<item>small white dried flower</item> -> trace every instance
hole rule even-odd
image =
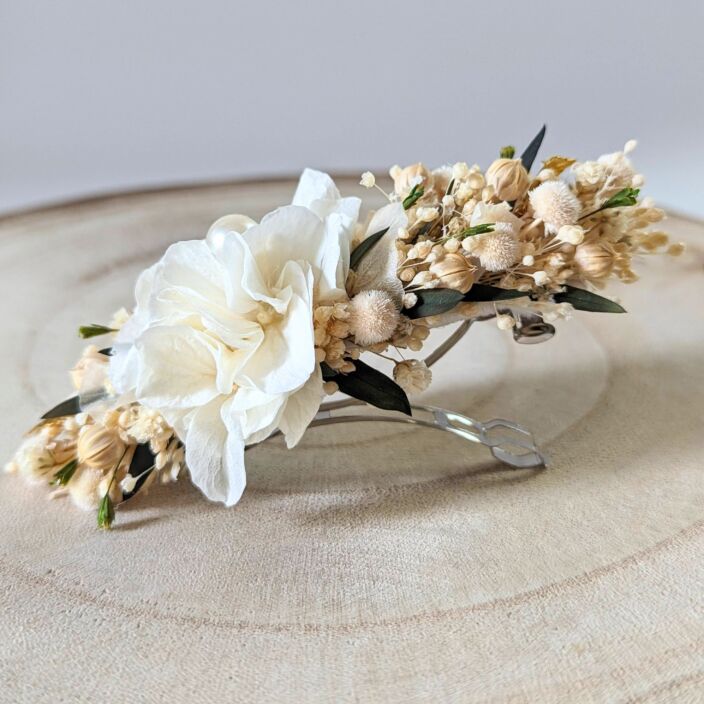
[[[372,188],[376,185],[375,177],[372,172],[366,171],[361,175],[360,185],[368,189]]]
[[[636,139],[631,139],[626,142],[626,143],[623,150],[624,154],[628,154],[632,152],[636,149],[638,143]]]
[[[535,262],[534,256],[532,255],[527,255],[523,257],[522,262],[523,265],[529,267],[533,266]]]
[[[399,322],[399,312],[390,294],[385,291],[377,290],[362,291],[352,298],[350,306],[351,310],[349,321],[350,330],[357,344],[364,346],[372,345],[388,340],[393,334]]]
[[[581,211],[581,205],[577,197],[563,181],[548,181],[540,185],[529,193],[530,202],[536,217],[544,221],[546,231],[551,234],[556,234],[561,226],[575,224]]]
[[[444,210],[451,212],[455,209],[455,201],[452,195],[445,195],[442,199],[442,205]]]
[[[531,274],[537,286],[545,286],[549,282],[549,278],[548,273],[542,270]]]
[[[500,314],[496,316],[496,321],[497,327],[501,330],[510,330],[515,326],[516,322],[514,318],[509,314]]]
[[[432,372],[422,360],[406,360],[396,364],[393,371],[393,378],[406,393],[419,393],[427,389],[431,382],[432,378]],[[408,348],[413,349],[410,343]]]
[[[126,474],[124,478],[120,482],[120,487],[124,493],[129,493],[133,491],[136,485],[137,481],[137,477],[130,474]]]
[[[403,227],[399,227],[397,231],[397,237],[402,240],[406,240],[410,238],[410,233],[407,228]]]
[[[412,292],[403,294],[403,308],[409,309],[415,306],[418,300],[417,295]]]
[[[577,225],[563,225],[558,231],[556,237],[559,241],[574,245],[578,245],[582,243],[584,239],[584,229]]]

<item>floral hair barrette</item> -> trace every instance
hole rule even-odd
[[[280,207],[256,222],[245,215],[227,215],[214,222],[204,239],[177,242],[138,278],[133,312],[119,311],[109,324],[80,327],[81,337],[111,336],[102,348],[91,344],[70,374],[77,393],[45,414],[25,438],[7,469],[66,493],[81,508],[97,510],[99,527],[110,528],[116,507],[156,480],[173,481],[186,471],[206,497],[232,507],[245,489],[245,449],[280,433],[293,448],[309,426],[358,421],[394,421],[441,429],[487,446],[497,459],[513,467],[539,467],[546,462],[528,430],[504,420],[478,422],[453,411],[410,403],[408,396],[426,389],[431,381],[431,368],[478,321],[492,319],[519,342],[540,342],[555,334],[554,322],[577,311],[624,313],[619,304],[594,292],[615,277],[627,283],[637,280],[631,266],[635,254],[663,251],[678,255],[683,246],[669,244],[665,233],[649,230],[664,214],[638,193],[643,181],[627,157],[636,144],[589,162],[554,155],[532,169],[545,133],[544,127],[519,158],[510,146],[485,171],[462,162],[431,170],[420,164],[389,169],[394,191],[385,194],[369,171],[362,175],[361,186],[380,189],[389,203],[362,219],[360,198],[342,197],[329,175],[308,169],[303,172],[291,204]],[[458,327],[438,348],[418,359],[432,328],[454,324]],[[366,363],[370,358],[393,362],[391,376]],[[340,392],[345,398],[321,404],[323,397]],[[362,413],[364,404],[392,413]]]

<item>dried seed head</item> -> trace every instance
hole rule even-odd
[[[514,201],[521,197],[528,190],[529,180],[528,173],[520,159],[510,159],[502,158],[494,161],[486,172],[486,180],[488,185],[493,186],[494,190],[496,196],[503,201]]]
[[[362,291],[351,299],[350,329],[356,343],[362,346],[372,345],[388,340],[393,334],[399,322],[399,312],[390,294],[385,291],[377,290]]]

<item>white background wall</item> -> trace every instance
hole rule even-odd
[[[701,0],[625,2],[537,0],[522,2],[311,0],[306,2],[135,0],[0,0],[0,211],[69,197],[144,185],[296,171],[307,165],[331,169],[357,170],[419,160],[434,164],[461,159],[486,165],[504,143],[524,146],[545,120],[550,128],[543,155],[562,153],[586,158],[619,148],[630,137],[640,139],[636,162],[648,178],[647,190],[661,202],[682,211],[704,216],[704,78],[704,4]]]

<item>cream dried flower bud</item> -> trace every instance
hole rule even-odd
[[[472,267],[465,257],[457,253],[449,253],[441,260],[431,265],[430,272],[440,280],[441,286],[454,289],[459,291],[465,294],[470,289],[474,281],[474,275]]]
[[[453,211],[455,207],[455,201],[452,195],[445,195],[442,199],[442,206],[445,211]]]
[[[361,175],[360,184],[361,185],[366,188],[369,189],[374,187],[376,183],[374,175],[370,171],[366,171]]]
[[[579,245],[576,249],[574,256],[574,261],[580,274],[587,279],[594,280],[600,280],[608,277],[613,269],[614,263],[613,255],[599,244],[595,242],[590,242]]]
[[[508,330],[512,329],[515,325],[515,319],[509,314],[500,314],[496,316],[496,321],[497,327],[501,330]]]
[[[556,237],[559,241],[574,245],[578,245],[582,243],[584,239],[584,229],[577,225],[563,225],[558,231]]]
[[[452,170],[452,178],[458,180],[462,180],[467,178],[469,174],[469,168],[466,162],[458,162],[453,165]]]
[[[405,283],[410,283],[416,275],[416,270],[412,267],[407,267],[402,270],[399,275],[400,280]]]
[[[528,190],[529,180],[528,173],[520,159],[512,159],[502,158],[494,161],[486,172],[486,183],[494,188],[495,194],[498,198],[504,201],[514,201],[521,197]]]
[[[71,381],[76,390],[80,390],[86,378],[90,379],[94,377],[99,377],[101,371],[107,367],[109,360],[108,356],[100,353],[95,345],[89,345],[84,349],[80,359],[70,372]]]
[[[390,174],[394,182],[394,189],[397,195],[405,197],[415,185],[420,185],[426,186],[430,177],[428,170],[421,162],[404,168],[394,167],[390,170]]]
[[[364,346],[375,344],[388,340],[393,334],[399,322],[399,312],[390,294],[385,291],[377,290],[362,291],[352,298],[350,306],[351,310],[351,315],[349,320],[350,330],[357,344]]]
[[[430,384],[432,379],[432,372],[422,360],[406,360],[396,364],[393,371],[393,378],[406,393],[419,393],[426,390]]]
[[[137,477],[130,474],[126,474],[124,478],[121,480],[120,485],[121,488],[124,493],[129,493],[133,491],[136,485],[137,481]]]
[[[624,154],[628,154],[632,152],[636,149],[637,145],[637,140],[633,139],[629,139],[626,143],[623,150]]]
[[[114,469],[125,451],[125,445],[118,433],[99,424],[92,424],[83,427],[78,437],[77,448],[77,456],[80,463],[92,468],[107,471]]]
[[[460,247],[460,242],[455,238],[451,238],[442,245],[446,252],[453,253],[457,252]]]
[[[406,240],[410,238],[410,233],[407,228],[403,227],[399,227],[397,231],[397,237],[402,240]]]
[[[436,219],[439,215],[439,210],[435,207],[419,207],[416,211],[416,215],[417,219],[423,222],[431,222]]]
[[[422,259],[428,256],[433,248],[434,244],[431,240],[425,240],[418,243],[415,248],[416,252],[416,257]]]
[[[421,271],[416,274],[411,282],[412,286],[423,286],[429,284],[434,278],[433,274],[429,271]]]
[[[328,381],[323,384],[323,389],[324,393],[328,395],[332,395],[338,391],[339,391],[339,387],[337,383],[333,381]]]
[[[534,256],[532,255],[525,255],[522,260],[522,264],[529,267],[533,266],[535,262]]]
[[[548,181],[538,186],[529,193],[529,197],[535,216],[544,222],[546,231],[554,235],[562,226],[575,224],[581,211],[581,205],[577,197],[563,181]]]

